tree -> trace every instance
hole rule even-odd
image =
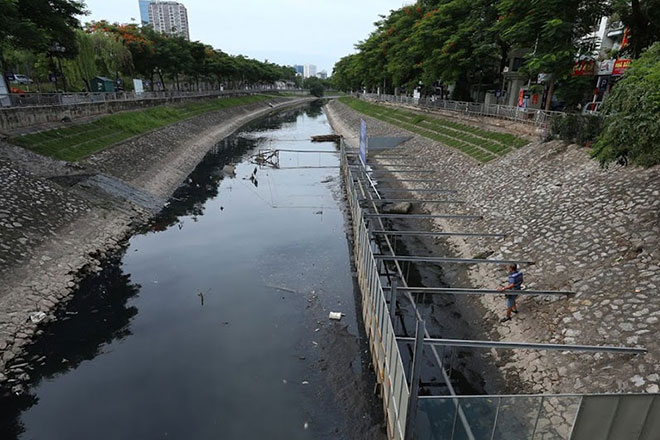
[[[448,84],[455,84],[454,99],[465,100],[472,100],[472,86],[485,84],[491,88],[497,84],[502,66],[508,52],[508,44],[499,38],[493,28],[497,18],[497,11],[495,7],[496,0],[444,0],[428,3],[431,9],[415,24],[412,39],[412,47],[419,51],[418,58],[422,59],[422,83],[428,87],[439,81]]]
[[[349,91],[359,90],[362,87],[363,79],[358,71],[358,67],[361,62],[359,53],[342,57],[335,65],[333,69],[332,77],[336,88],[340,90]]]
[[[105,21],[89,23],[86,28],[87,32],[112,34],[131,54],[132,67],[129,73],[134,76],[135,72],[145,78],[150,78],[152,91],[154,83],[154,75],[158,73],[157,69],[161,61],[156,56],[154,49],[154,40],[161,37],[149,27],[141,28],[132,24],[127,25],[111,24]]]
[[[67,72],[66,76],[69,84],[75,91],[83,87],[88,91],[92,91],[91,79],[98,75],[112,77],[121,72],[130,72],[132,68],[132,57],[130,52],[114,34],[102,31],[88,32],[79,29],[76,33],[77,39],[77,53],[76,57],[63,63],[63,69]]]
[[[3,66],[3,51],[8,48],[28,50],[38,53],[45,53],[50,51],[54,43],[57,43],[66,50],[62,53],[62,57],[74,57],[77,51],[75,30],[81,26],[76,16],[86,13],[84,2],[72,0],[0,0],[0,53],[0,62]]]
[[[322,97],[324,93],[325,88],[322,82],[319,78],[315,77],[309,77],[304,80],[303,87],[310,90],[310,94],[317,97]]]
[[[569,75],[577,58],[593,52],[593,41],[584,39],[593,29],[598,20],[609,12],[609,2],[605,0],[575,0],[553,1],[525,0],[499,0],[498,7],[500,17],[496,29],[501,32],[504,39],[512,45],[532,50],[527,56],[522,70],[532,78],[541,73],[550,74],[549,88],[545,106],[546,110],[550,109],[555,82]]]
[[[603,165],[616,161],[624,163],[631,162],[639,165],[650,166],[660,164],[660,41],[656,43],[646,50],[639,59],[633,61],[623,78],[606,98],[601,112],[605,117],[605,126],[593,150],[593,156],[599,159]]]
[[[421,0],[414,5],[395,10],[375,23],[376,29],[367,39],[355,45],[358,53],[341,59],[336,65],[333,74],[333,80],[339,88],[355,90],[363,87],[372,90],[382,86],[383,91],[401,88],[411,90],[421,85],[429,90],[439,81],[446,84],[455,84],[455,98],[470,100],[474,86],[494,87],[499,82],[499,75],[507,58],[509,43],[500,38],[493,26],[498,18],[497,0]]]
[[[638,58],[643,50],[656,41],[660,41],[660,0],[613,0],[613,10],[618,16],[629,31],[630,44],[628,50],[633,58]]]

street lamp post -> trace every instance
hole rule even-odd
[[[66,80],[62,69],[60,56],[66,51],[66,47],[62,46],[57,42],[54,42],[50,48],[51,56],[51,60],[54,56],[58,61],[58,65],[53,67],[59,70],[59,72],[62,77],[62,87],[64,91],[66,88]],[[55,86],[57,90],[57,72],[55,72]],[[53,61],[53,65],[55,64]]]

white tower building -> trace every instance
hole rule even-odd
[[[184,5],[180,3],[172,1],[152,1],[149,5],[149,22],[155,31],[171,35],[179,35],[190,41],[187,11]]]

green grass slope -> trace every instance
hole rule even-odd
[[[513,150],[529,143],[529,141],[511,134],[490,131],[473,126],[430,115],[422,115],[413,112],[370,103],[357,99],[343,96],[339,101],[361,113],[392,124],[461,151],[479,161],[485,163],[504,155]]]
[[[201,114],[226,108],[235,107],[267,100],[267,96],[255,95],[249,96],[217,99],[174,106],[160,106],[138,111],[125,112],[102,117],[94,122],[15,137],[11,139],[12,143],[44,155],[69,161],[76,161],[131,137],[149,132],[155,129],[181,121]]]

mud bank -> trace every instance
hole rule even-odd
[[[81,279],[91,272],[99,272],[104,258],[122,246],[125,240],[152,218],[213,145],[251,120],[278,109],[308,102],[313,98],[274,98],[269,102],[257,103],[202,115],[123,142],[78,163],[72,164],[43,157],[10,145],[0,143],[0,183],[4,186],[0,201],[0,352],[0,383],[9,380],[20,382],[16,377],[27,374],[19,369],[11,373],[5,368],[21,355],[23,349],[39,331],[39,326],[54,317],[54,309],[67,301]]]
[[[453,238],[445,242],[453,255],[468,258],[487,256],[494,259],[524,258],[538,263],[524,269],[527,289],[575,290],[578,294],[572,299],[526,297],[519,300],[520,314],[503,325],[499,321],[504,311],[503,299],[497,297],[469,298],[464,306],[477,312],[473,323],[482,327],[490,340],[647,347],[647,355],[575,354],[535,351],[487,351],[480,354],[499,369],[508,384],[518,384],[517,392],[579,393],[602,392],[659,392],[660,344],[655,336],[660,330],[660,300],[656,292],[660,282],[660,191],[660,167],[645,169],[614,166],[603,170],[590,158],[587,150],[554,142],[546,143],[536,142],[486,165],[480,164],[457,151],[388,124],[360,114],[336,101],[329,105],[328,113],[336,130],[355,140],[361,118],[367,120],[371,136],[412,135],[412,139],[396,149],[410,157],[407,163],[438,170],[427,177],[437,181],[440,186],[458,190],[460,198],[466,202],[460,212],[484,216],[483,220],[468,224],[434,219],[432,227],[438,231],[504,232],[508,237],[497,239]],[[502,267],[470,267],[466,283],[475,288],[495,288],[505,279]],[[427,213],[444,213],[443,208],[431,205],[421,205]]]

